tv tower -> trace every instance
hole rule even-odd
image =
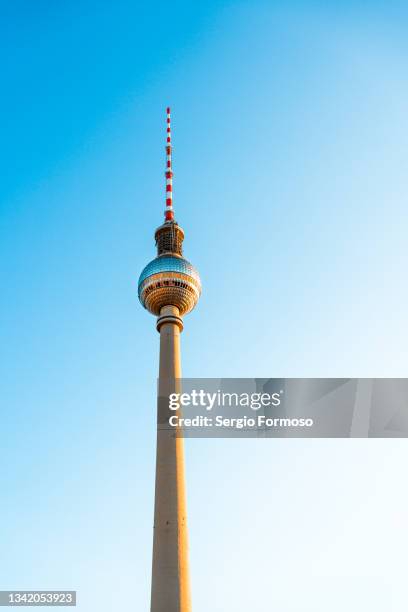
[[[172,187],[173,180],[170,108],[167,109],[166,168],[166,205],[164,214],[165,220],[154,232],[158,255],[143,270],[139,278],[138,291],[140,302],[149,312],[157,316],[156,328],[160,334],[160,355],[158,397],[156,469],[152,579],[151,602],[151,612],[191,612],[188,547],[184,454],[184,441],[179,432],[168,424],[168,397],[171,392],[179,393],[181,375],[180,333],[183,329],[182,317],[194,308],[201,294],[201,282],[197,270],[183,257],[182,250],[184,232],[174,219]]]

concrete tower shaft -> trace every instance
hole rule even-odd
[[[173,306],[163,308],[157,323],[157,327],[160,333],[160,354],[157,431],[156,472],[152,577],[151,612],[191,612],[191,603],[189,569],[184,453],[184,440],[175,429],[168,424],[168,398],[170,393],[180,392],[181,365],[180,336],[182,325],[177,308]]]

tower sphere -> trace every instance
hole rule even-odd
[[[201,292],[201,282],[198,272],[192,264],[181,256],[173,254],[167,254],[154,258],[143,270],[138,281],[138,292],[140,303],[151,313],[159,317],[162,307],[172,305],[178,308],[181,316],[193,310],[199,299]]]

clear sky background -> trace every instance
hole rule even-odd
[[[174,148],[174,201],[177,218],[186,231],[185,254],[200,270],[204,291],[198,308],[187,318],[182,340],[185,377],[361,376],[407,376],[407,320],[408,9],[405,2],[229,1],[183,2],[80,1],[0,2],[1,93],[0,270],[1,419],[0,589],[78,589],[78,610],[85,612],[149,610],[158,340],[154,319],[137,304],[137,280],[142,267],[155,255],[153,231],[161,222],[164,202],[165,106],[171,104]],[[403,440],[189,440],[187,446],[187,472],[194,612],[344,612],[402,612],[407,610],[406,569],[408,495],[406,485],[407,443]]]

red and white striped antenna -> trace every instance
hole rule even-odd
[[[174,219],[173,203],[172,192],[172,179],[173,175],[172,168],[172,157],[171,134],[171,122],[170,107],[167,107],[167,127],[166,150],[166,169],[165,173],[166,181],[166,200],[165,217],[165,221],[173,221]]]

